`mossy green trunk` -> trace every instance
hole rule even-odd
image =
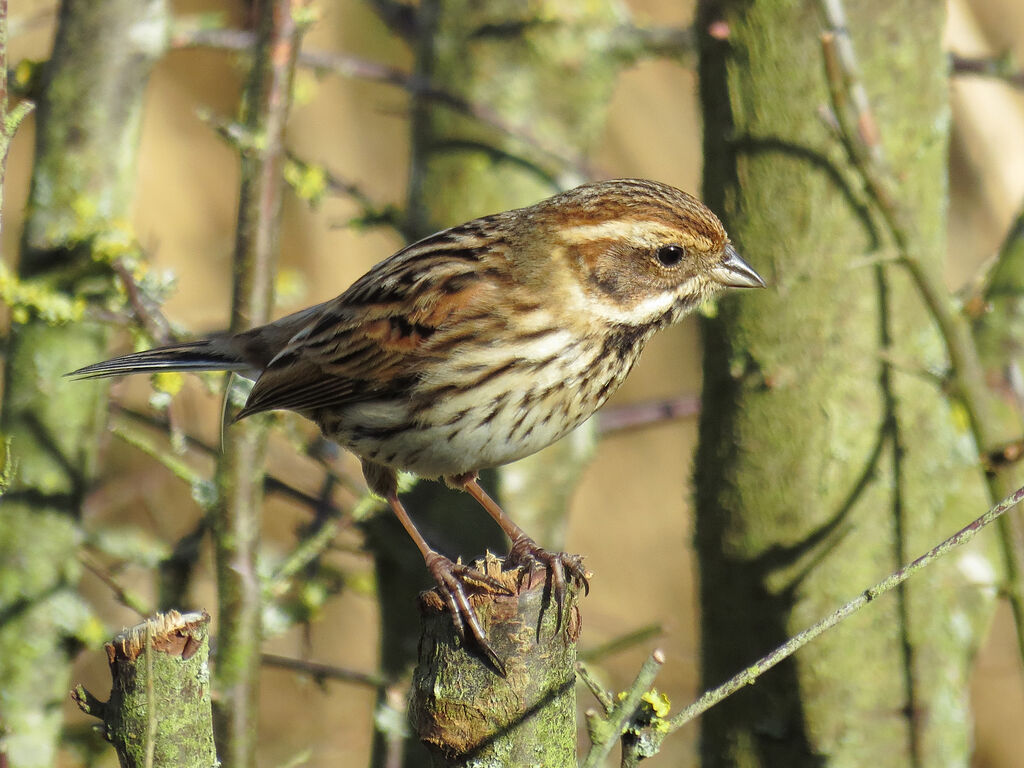
[[[12,768],[53,765],[61,722],[60,704],[66,699],[72,640],[89,615],[76,594],[79,506],[93,474],[97,442],[105,400],[102,385],[62,379],[65,373],[104,356],[105,332],[92,322],[57,325],[28,313],[11,327],[6,352],[1,430],[16,464],[14,482],[0,503],[0,748]],[[57,36],[36,118],[36,154],[19,276],[41,281],[52,292],[78,296],[107,289],[106,267],[92,257],[112,242],[132,241],[126,231],[135,179],[135,162],[144,90],[152,62],[164,51],[167,11],[162,0],[65,0],[60,9]]]
[[[968,426],[926,371],[941,371],[946,364],[943,343],[901,265],[876,258],[880,244],[865,213],[857,180],[820,111],[829,101],[818,37],[823,25],[814,0],[704,2],[698,28],[724,20],[727,38],[702,40],[700,83],[705,115],[705,199],[721,214],[738,249],[769,282],[769,289],[722,302],[719,316],[705,323],[705,385],[696,471],[697,543],[701,567],[703,682],[708,687],[724,679],[948,534],[988,506]],[[703,717],[701,750],[704,766],[839,766],[968,765],[971,732],[967,690],[968,664],[992,608],[990,585],[967,578],[969,573],[992,576],[986,552],[975,546],[911,581],[899,595],[880,601]],[[889,159],[934,269],[945,256],[946,161],[949,120],[941,2],[867,0],[848,6],[849,25]]]
[[[447,608],[436,592],[426,592],[419,601],[423,624],[417,665],[411,690],[410,715],[415,732],[430,748],[433,768],[515,768],[519,766],[543,766],[547,768],[576,768],[576,715],[575,676],[576,644],[580,629],[577,586],[569,587],[561,614],[556,610],[546,587],[546,573],[542,567],[526,573],[502,570],[502,561],[491,554],[475,563],[480,570],[500,580],[510,593],[471,597],[485,635],[507,671],[504,676],[496,674],[491,666],[466,651],[466,646],[456,636]]]
[[[209,665],[208,615],[201,613],[180,614],[173,610],[167,614],[158,614],[144,623],[123,631],[105,646],[112,676],[111,694],[107,702],[100,701],[79,685],[72,696],[83,711],[101,719],[101,733],[113,746],[123,768],[167,767],[184,768],[211,768],[218,764],[214,744]]]

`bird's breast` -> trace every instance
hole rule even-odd
[[[505,464],[535,453],[556,441],[590,417],[618,387],[631,368],[648,336],[625,334],[582,334],[550,325],[522,331],[516,343],[468,345],[427,369],[404,396],[353,404],[321,425],[327,435],[363,458],[426,477],[453,475]]]

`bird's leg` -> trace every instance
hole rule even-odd
[[[434,580],[451,616],[458,634],[465,640],[467,624],[474,642],[503,677],[505,673],[504,665],[487,642],[483,629],[465,591],[465,583],[478,584],[496,592],[509,593],[509,589],[498,580],[467,565],[456,563],[430,547],[412,521],[395,492],[387,494],[386,499],[394,513],[422,554],[426,567]]]
[[[461,487],[471,495],[495,520],[512,542],[507,561],[515,565],[529,566],[538,562],[547,568],[551,581],[551,591],[555,598],[560,618],[566,589],[565,582],[566,573],[584,586],[585,593],[589,594],[589,581],[580,556],[563,552],[550,553],[542,548],[519,527],[481,487],[475,473],[446,479],[448,483]]]

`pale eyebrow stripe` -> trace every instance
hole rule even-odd
[[[566,245],[579,245],[602,240],[623,239],[648,242],[653,245],[662,242],[672,242],[691,247],[701,245],[707,249],[711,244],[701,237],[668,225],[660,220],[643,220],[610,220],[595,224],[584,224],[561,229],[558,233],[559,240]]]
[[[567,244],[577,244],[597,240],[641,234],[649,236],[655,232],[674,233],[673,229],[665,226],[662,222],[650,220],[631,220],[625,221],[615,219],[593,224],[586,224],[563,228],[558,233],[560,238]]]

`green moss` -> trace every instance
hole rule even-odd
[[[0,506],[0,621],[0,720],[6,725],[0,743],[11,764],[26,768],[47,768],[53,764],[61,725],[61,704],[67,697],[69,663],[79,638],[95,632],[89,613],[76,595],[80,505],[94,474],[106,389],[96,382],[71,382],[63,374],[99,359],[105,351],[106,332],[82,318],[86,297],[111,296],[109,269],[96,259],[124,253],[124,233],[134,190],[135,158],[144,89],[152,61],[161,53],[140,30],[158,29],[166,19],[163,0],[105,0],[94,3],[63,3],[44,92],[40,95],[36,124],[36,154],[18,274],[0,272],[0,298],[12,306],[14,321],[8,339],[0,426],[17,469]]]
[[[149,641],[141,637],[138,655],[122,653],[121,636],[112,643],[118,652],[112,666],[114,680],[109,703],[104,708],[104,722],[107,738],[113,743],[123,765],[140,767],[149,764],[146,751],[153,750],[152,765],[208,768],[216,763],[212,726],[211,689],[208,661],[209,648],[206,621],[195,625],[184,633],[190,636],[192,645],[188,654],[182,654],[180,648],[169,652],[161,643],[167,640],[154,629]]]
[[[0,301],[10,308],[12,321],[19,324],[25,324],[32,319],[37,318],[48,325],[57,325],[79,321],[84,313],[87,304],[82,297],[70,297],[65,292],[53,289],[45,280],[21,280],[9,270],[5,264],[0,263]]]

